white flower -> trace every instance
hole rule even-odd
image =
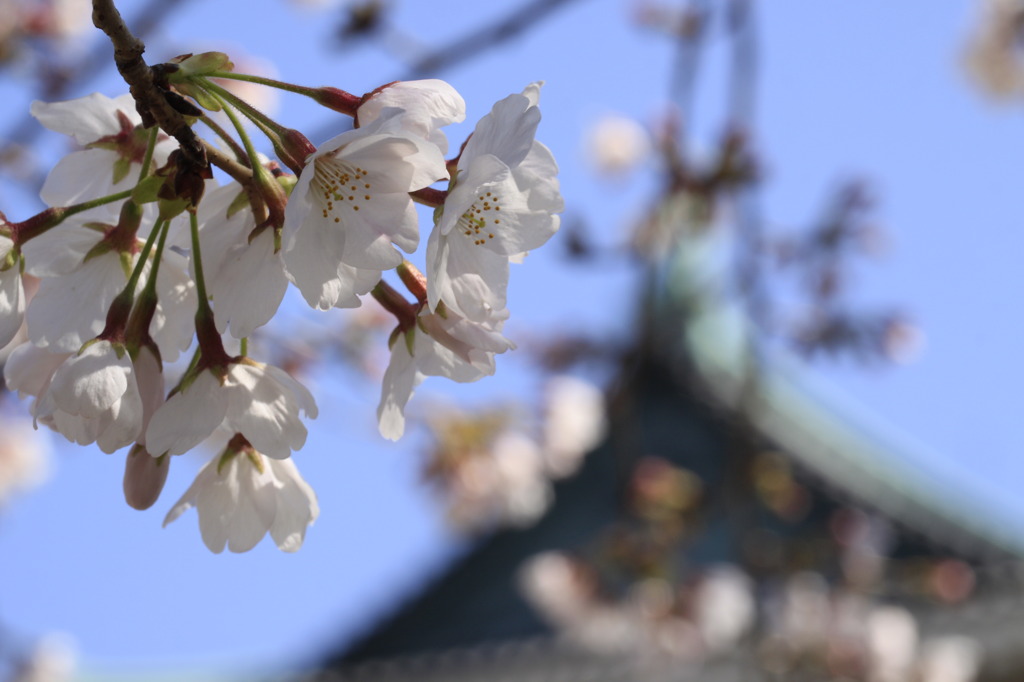
[[[968,636],[956,635],[942,635],[925,641],[920,657],[920,682],[973,682],[980,671],[982,659],[982,649],[978,642]]]
[[[651,150],[650,134],[636,120],[619,114],[607,114],[595,123],[589,131],[586,143],[588,155],[594,165],[600,172],[612,174],[629,171],[647,156]]]
[[[205,197],[199,208],[200,225],[203,265],[208,291],[214,302],[218,332],[224,333],[230,328],[231,335],[239,339],[249,337],[255,329],[267,323],[276,312],[284,296],[288,283],[281,254],[274,251],[274,229],[265,229],[250,242],[249,237],[256,226],[254,213],[246,207],[228,216],[230,204],[244,191],[236,182],[215,190]]]
[[[917,655],[918,641],[918,625],[913,615],[906,608],[895,606],[878,606],[869,614],[867,624],[867,643],[870,659],[870,679],[880,682],[900,682],[910,678]]]
[[[489,114],[480,121],[460,156],[458,170],[441,213],[428,241],[428,302],[433,311],[441,300],[468,319],[482,320],[505,308],[510,260],[542,245],[559,229],[559,212],[564,208],[557,180],[557,165],[549,150],[534,139],[541,115],[537,106],[540,84],[534,82],[520,95],[512,95],[497,103]]]
[[[154,455],[184,453],[197,445],[212,434],[220,426],[241,434],[259,451],[272,458],[283,459],[304,445],[308,432],[299,417],[300,410],[312,419],[318,415],[315,401],[307,389],[281,369],[244,358],[231,364],[221,379],[211,368],[203,370],[181,390],[173,395],[156,411],[145,433],[147,449]]]
[[[21,393],[30,393],[38,397],[31,410],[35,418],[72,441],[83,445],[96,442],[104,452],[110,453],[131,443],[141,436],[154,403],[163,399],[163,383],[160,365],[149,349],[141,348],[137,361],[132,361],[123,345],[103,340],[97,340],[85,346],[78,354],[53,354],[26,344],[12,354],[11,360],[14,364],[8,376]]]
[[[20,259],[13,251],[14,243],[10,236],[0,233],[0,348],[4,347],[13,340],[22,326],[26,305],[26,298],[20,271]]]
[[[35,486],[45,480],[49,472],[48,453],[29,420],[5,415],[0,430],[0,505],[5,502],[15,493]]]
[[[697,590],[694,607],[694,619],[708,648],[718,653],[732,650],[744,634],[754,623],[757,606],[753,596],[752,581],[744,572],[735,566],[723,565],[709,570],[702,580]]]
[[[516,347],[513,343],[500,334],[505,317],[496,318],[485,324],[467,320],[450,311],[445,316],[424,311],[419,315],[417,327],[393,339],[391,359],[383,378],[381,401],[377,411],[380,434],[386,438],[396,441],[404,433],[404,409],[414,390],[426,376],[443,376],[461,383],[474,382],[495,372],[494,355]]]
[[[351,298],[364,280],[359,271],[379,272],[398,266],[403,259],[396,246],[411,254],[419,244],[418,217],[409,192],[424,188],[448,176],[442,155],[436,146],[402,128],[401,110],[389,109],[379,118],[366,126],[346,132],[323,144],[309,159],[292,193],[286,209],[284,232],[284,259],[290,276],[311,306],[327,309]]]
[[[226,545],[233,552],[244,552],[253,548],[268,531],[280,550],[291,552],[298,550],[304,541],[306,529],[320,514],[315,492],[302,478],[292,459],[282,460],[266,457],[249,447],[229,445],[224,454],[214,458],[201,469],[193,483],[167,515],[163,523],[165,527],[191,507],[196,507],[203,541],[212,552],[221,553]]]
[[[101,253],[105,233],[96,226],[119,220],[108,206],[103,216],[91,212],[91,221],[82,215],[76,216],[63,225],[29,241],[22,247],[28,273],[40,278],[39,288],[25,314],[29,337],[36,345],[57,352],[76,352],[87,341],[103,332],[109,308],[115,297],[123,291],[153,222],[151,217],[145,219],[139,229],[134,252],[111,249]],[[174,361],[191,343],[196,302],[195,285],[187,271],[187,258],[165,247],[157,280],[157,309],[149,331],[160,348],[163,360]],[[152,255],[139,285],[144,285],[153,259]],[[106,221],[95,223],[96,217],[104,217]]]
[[[552,476],[562,478],[575,472],[583,456],[598,444],[604,435],[606,426],[604,397],[602,392],[591,383],[569,376],[559,376],[550,380],[546,388],[547,397],[542,442],[548,468]]]
[[[388,108],[401,110],[402,124],[408,131],[436,145],[443,155],[448,152],[448,140],[440,128],[446,125],[463,121],[465,117],[465,101],[451,85],[439,79],[420,80],[396,82],[385,86],[376,92],[360,105],[357,112],[357,121],[360,126],[364,126],[378,119]]]
[[[449,515],[454,522],[467,531],[498,523],[524,527],[536,521],[548,507],[553,496],[551,485],[544,471],[544,462],[538,445],[525,434],[509,429],[497,435],[487,450],[470,457],[452,483]]]
[[[129,189],[135,185],[146,148],[149,133],[141,127],[141,118],[136,111],[133,98],[128,94],[112,99],[96,93],[78,99],[56,103],[32,102],[30,113],[51,130],[73,136],[78,143],[89,148],[67,154],[51,171],[40,193],[42,200],[52,206],[63,206]],[[157,166],[163,165],[170,153],[178,144],[164,135],[155,148],[153,159]]]

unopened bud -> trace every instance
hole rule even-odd
[[[181,55],[172,59],[170,63],[176,65],[177,69],[167,74],[170,82],[182,81],[194,76],[206,76],[218,72],[230,72],[235,67],[226,53],[216,52],[204,52],[206,53]]]
[[[299,131],[292,129],[282,129],[279,133],[279,138],[274,141],[274,150],[279,159],[294,173],[300,174],[305,166],[307,158],[316,151],[316,147]]]
[[[310,93],[314,99],[321,105],[344,114],[354,117],[356,116],[356,112],[362,100],[358,97],[352,94],[336,88],[325,86],[326,87],[317,88]]]
[[[156,458],[146,451],[145,446],[137,444],[132,447],[127,456],[123,484],[125,499],[128,505],[138,510],[145,510],[152,506],[160,496],[168,475],[170,457],[165,454]]]

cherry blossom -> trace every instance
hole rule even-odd
[[[73,352],[102,331],[110,305],[127,284],[132,269],[137,261],[138,250],[154,224],[151,216],[145,217],[133,245],[123,249],[107,243],[106,237],[118,220],[112,208],[104,208],[102,213],[91,211],[77,216],[58,228],[29,241],[22,247],[27,273],[40,278],[39,288],[25,314],[30,339],[39,346],[55,352]],[[157,278],[158,305],[150,330],[164,360],[173,361],[190,345],[193,335],[192,324],[196,303],[195,285],[187,270],[188,259],[170,249],[165,249]],[[151,261],[143,274],[143,283],[151,266]],[[181,237],[173,237],[170,242],[181,241]]]
[[[515,348],[515,344],[500,334],[505,316],[497,316],[487,323],[472,322],[449,311],[445,316],[423,310],[419,316],[416,327],[393,338],[391,359],[383,378],[382,396],[377,410],[380,434],[386,438],[396,441],[404,432],[404,409],[414,390],[428,376],[443,376],[461,383],[474,382],[495,372],[494,355]]]
[[[308,438],[304,419],[318,416],[311,392],[282,369],[250,359],[247,339],[276,315],[291,281],[314,309],[355,308],[370,291],[398,320],[378,410],[380,432],[393,440],[404,432],[404,409],[417,385],[429,375],[470,383],[495,372],[495,355],[515,347],[503,334],[509,263],[542,244],[558,229],[561,206],[555,162],[546,147],[536,141],[539,83],[496,104],[452,162],[444,161],[449,145],[443,127],[465,120],[465,101],[451,85],[437,79],[388,83],[360,97],[332,87],[312,88],[231,72],[237,64],[221,53],[176,59],[156,72],[170,104],[190,127],[205,110],[225,117],[238,138],[212,124],[225,143],[220,149],[175,127],[182,148],[152,123],[171,129],[140,92],[113,99],[97,94],[65,102],[32,104],[31,113],[47,128],[73,137],[83,148],[66,155],[49,174],[40,195],[51,208],[17,224],[0,217],[0,347],[27,336],[8,356],[3,371],[8,386],[30,401],[33,418],[78,444],[96,443],[107,454],[128,445],[123,484],[127,504],[141,510],[153,505],[163,490],[171,458],[225,433],[231,438],[168,514],[165,525],[195,505],[204,541],[214,552],[250,550],[268,531],[281,550],[296,551],[318,512],[317,499],[289,458]],[[497,514],[525,521],[536,517],[549,501],[551,456],[567,457],[560,445],[538,445],[536,438],[511,432],[494,442],[492,481],[503,493]],[[314,149],[302,133],[278,123],[230,93],[237,79],[247,87],[272,84],[355,118],[354,127]],[[417,201],[438,206],[427,252],[430,279],[403,269],[403,256],[421,245]],[[163,370],[194,344],[196,352],[177,385],[165,396]],[[284,177],[257,150],[250,133],[266,134],[281,163],[301,173]],[[381,279],[393,267],[415,299],[411,304]],[[209,178],[214,165],[233,180],[222,188]],[[449,181],[447,194],[432,184]],[[28,298],[22,280],[36,287]]]
[[[173,455],[185,453],[213,434],[219,426],[241,434],[259,451],[272,458],[283,459],[302,447],[308,433],[299,416],[300,411],[312,419],[318,415],[314,399],[307,389],[281,369],[240,357],[221,374],[213,368],[202,370],[156,410],[145,432],[145,441],[149,452],[157,456],[166,453]]]
[[[233,552],[244,552],[252,549],[268,531],[279,549],[288,552],[297,551],[303,543],[306,529],[319,516],[319,506],[314,492],[301,476],[292,459],[267,458],[236,437],[222,454],[212,459],[201,469],[193,483],[169,512],[164,521],[165,527],[190,508],[196,507],[203,541],[212,552],[221,553],[226,546]]]
[[[32,102],[31,114],[51,130],[72,136],[85,149],[68,154],[51,170],[40,193],[42,200],[52,206],[66,206],[85,199],[100,197],[133,187],[137,179],[147,144],[148,132],[141,127],[141,120],[131,95],[126,94],[112,100],[97,92],[78,99],[55,103]],[[178,145],[172,140],[163,135],[154,150],[153,161],[158,166],[165,163],[169,154]]]
[[[558,190],[557,165],[548,148],[534,139],[540,116],[538,106],[540,83],[533,83],[518,95],[512,95],[495,104],[490,114],[481,119],[459,158],[458,169],[439,218],[429,238],[427,250],[429,303],[432,310],[442,301],[468,319],[482,320],[505,308],[510,260],[542,245],[558,230],[563,202]]]
[[[437,147],[403,129],[401,110],[390,109],[368,125],[344,133],[323,144],[309,159],[292,193],[286,209],[284,232],[284,259],[290,276],[311,306],[326,309],[351,300],[352,296],[370,290],[364,283],[372,279],[365,271],[376,274],[399,265],[403,259],[396,246],[410,254],[419,244],[418,217],[409,192],[424,188],[448,176],[442,154]]]

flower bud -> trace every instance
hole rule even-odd
[[[138,510],[145,510],[152,506],[160,496],[168,475],[170,458],[166,455],[155,457],[149,454],[143,446],[137,444],[131,448],[127,456],[123,484],[125,499],[128,505]]]

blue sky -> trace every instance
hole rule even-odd
[[[756,137],[766,171],[763,195],[766,216],[777,229],[804,226],[818,214],[830,190],[851,177],[866,178],[879,202],[875,215],[889,235],[887,252],[855,270],[854,291],[863,304],[895,305],[909,313],[928,339],[919,358],[906,366],[870,368],[839,363],[817,366],[824,377],[934,454],[930,464],[1016,513],[1024,435],[1018,414],[1024,328],[1017,320],[1022,288],[1019,170],[1023,125],[1020,104],[993,106],[970,84],[961,67],[963,48],[977,6],[967,0],[758,3],[762,57]],[[199,456],[176,460],[164,496],[151,511],[136,513],[121,500],[122,456],[57,445],[51,482],[15,503],[0,519],[0,621],[28,637],[59,629],[75,636],[85,668],[95,670],[238,669],[299,664],[367,623],[367,619],[436,569],[459,547],[417,477],[419,434],[389,445],[375,434],[376,387],[353,386],[344,373],[326,371],[314,385],[322,413],[296,462],[319,495],[322,513],[298,555],[282,555],[267,541],[246,555],[211,555],[200,541],[193,512],[161,531],[162,517],[202,464]],[[662,113],[673,51],[667,41],[636,29],[628,22],[633,4],[619,0],[578,0],[525,36],[443,74],[468,100],[468,123],[448,135],[457,145],[495,100],[543,78],[541,138],[559,159],[567,214],[582,217],[602,243],[617,244],[653,189],[652,173],[614,182],[597,178],[586,165],[580,133],[604,113],[619,112],[652,124]],[[151,61],[175,55],[183,47],[241,49],[275,64],[281,79],[312,85],[331,84],[359,94],[402,74],[401,64],[373,44],[341,53],[329,48],[331,24],[320,14],[274,0],[224,2],[191,4],[148,42]],[[550,245],[513,273],[509,336],[523,339],[568,326],[612,331],[630,318],[631,279],[625,266],[565,266]],[[519,4],[511,1],[423,3],[397,0],[396,25],[430,45],[438,45]],[[473,387],[427,382],[418,400],[439,389],[462,401],[528,394],[534,383],[517,358],[500,358],[498,376]],[[278,119],[296,128],[319,131],[331,118],[294,96],[284,96]],[[698,110],[697,130],[713,140],[721,111],[713,103]],[[8,117],[27,110],[29,97],[5,84]],[[701,85],[700,101],[714,103],[717,95],[714,64]],[[124,90],[114,78],[104,78],[96,86],[111,96]],[[20,217],[19,208],[3,206],[9,216]]]

